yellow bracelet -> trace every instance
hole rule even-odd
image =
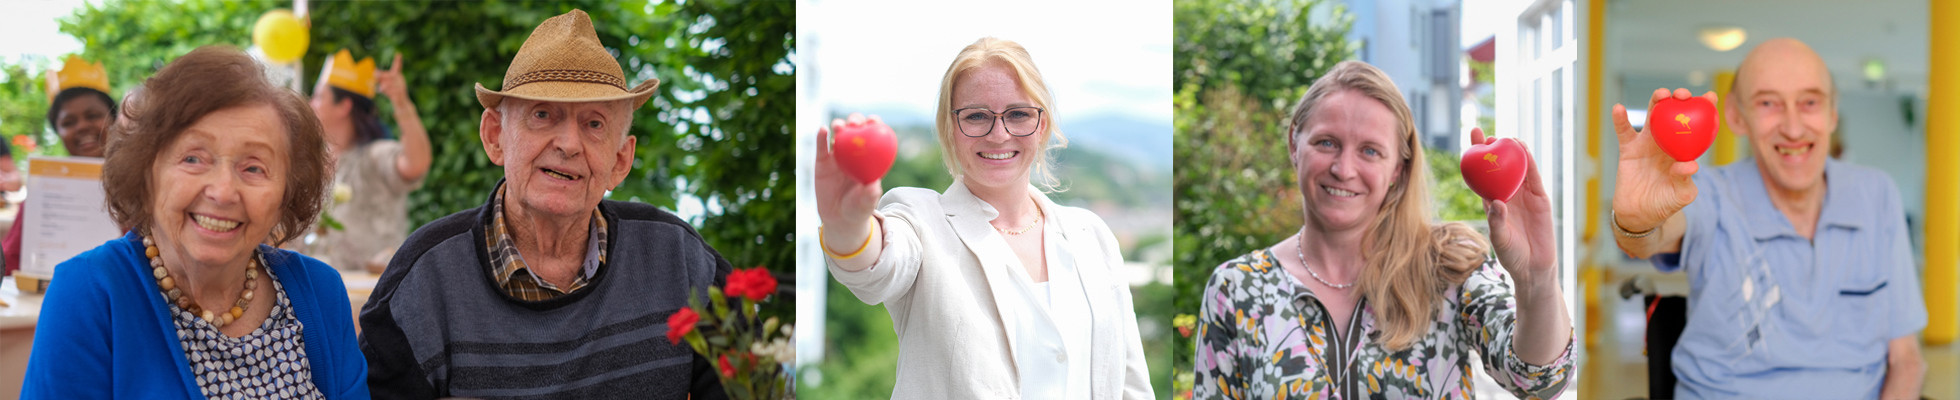
[[[847,254],[840,255],[832,251],[823,239],[822,226],[819,227],[819,234],[820,246],[824,252],[834,260],[845,260],[850,259],[862,254],[868,247],[877,228],[876,220],[874,216],[871,220],[872,230],[868,230],[866,238],[857,250]]]

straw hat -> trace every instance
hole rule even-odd
[[[487,89],[479,83],[475,87],[477,99],[486,108],[495,108],[506,97],[552,102],[590,102],[632,99],[636,110],[650,97],[659,83],[658,79],[649,79],[629,89],[620,66],[599,41],[588,15],[579,9],[550,18],[537,27],[522,45],[504,76],[501,92]]]

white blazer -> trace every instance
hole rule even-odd
[[[1017,260],[1007,242],[988,223],[999,215],[998,211],[972,194],[958,179],[942,194],[920,188],[893,188],[882,197],[879,212],[885,232],[885,247],[874,267],[851,273],[828,262],[831,274],[865,303],[886,305],[901,345],[894,398],[953,398],[1000,399],[1020,398],[1018,376],[1013,358],[1014,319],[1002,317],[1003,303],[1024,301],[1012,294],[1011,269]],[[1147,399],[1153,397],[1128,284],[1120,268],[1122,258],[1118,244],[1103,220],[1085,209],[1059,206],[1037,190],[1031,190],[1044,214],[1063,229],[1061,237],[1047,237],[1047,244],[1065,246],[1074,254],[1077,274],[1088,299],[1091,331],[1090,355],[1091,394],[1094,399]]]

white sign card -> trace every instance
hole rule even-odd
[[[105,194],[101,181],[102,159],[82,157],[37,157],[30,157],[26,186],[27,198],[18,218],[27,218],[22,224],[21,275],[45,279],[51,279],[56,265],[122,235],[122,230],[114,223],[105,206]]]

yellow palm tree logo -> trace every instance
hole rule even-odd
[[[1488,172],[1496,172],[1501,166],[1498,162],[1498,156],[1493,153],[1486,153],[1482,158],[1486,161],[1490,163],[1492,167]]]
[[[1687,134],[1691,132],[1687,131],[1692,129],[1689,124],[1692,119],[1684,114],[1677,114],[1675,120],[1681,124],[1684,130],[1676,132],[1678,134]]]

